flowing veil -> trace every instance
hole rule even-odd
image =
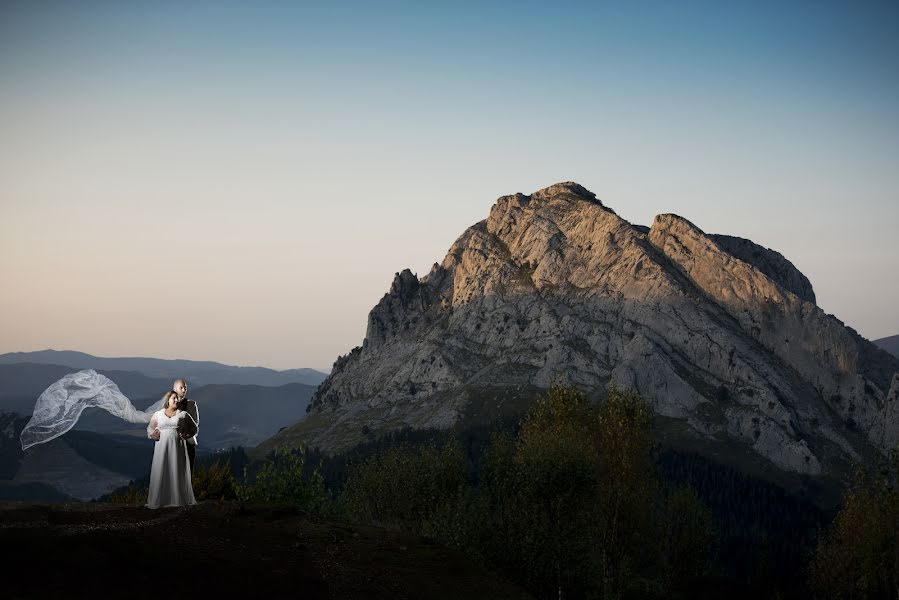
[[[156,401],[144,411],[137,410],[113,381],[91,369],[87,369],[67,375],[49,386],[37,399],[31,419],[22,431],[20,437],[23,450],[35,445],[47,442],[69,431],[75,424],[85,408],[100,408],[127,422],[147,424],[156,410],[162,407],[161,399]]]

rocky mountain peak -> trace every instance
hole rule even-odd
[[[418,289],[419,281],[417,277],[408,268],[399,273],[396,273],[389,292],[389,295],[405,298],[409,298]]]
[[[760,457],[781,470],[812,475],[835,473],[851,462],[899,444],[899,362],[815,305],[811,283],[784,256],[740,237],[707,234],[689,220],[674,214],[658,214],[650,228],[631,225],[577,183],[565,182],[532,193],[499,197],[485,219],[469,227],[421,280],[407,270],[397,273],[389,291],[370,312],[364,344],[339,360],[315,396],[309,419],[271,439],[270,444],[310,443],[332,452],[400,427],[446,427],[504,409],[559,380],[573,384],[600,400],[611,385],[636,389],[681,436]]]
[[[537,200],[555,197],[561,195],[568,195],[583,199],[592,202],[601,203],[596,197],[596,195],[579,184],[572,182],[560,182],[534,192],[530,197]]]

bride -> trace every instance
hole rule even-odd
[[[179,407],[179,396],[173,391],[169,391],[163,398],[164,407],[153,414],[147,427],[147,434],[150,439],[156,440],[151,470],[147,507],[153,509],[161,507],[194,505],[196,502],[191,483],[192,475],[188,459],[185,439],[191,431],[196,431],[196,425],[190,415]]]

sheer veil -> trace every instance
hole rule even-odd
[[[22,431],[20,438],[23,450],[35,445],[47,442],[69,431],[75,424],[85,408],[100,408],[127,422],[147,424],[155,411],[162,407],[162,400],[157,400],[143,412],[135,408],[129,398],[124,395],[113,381],[91,369],[69,374],[49,386],[37,399],[31,419]]]

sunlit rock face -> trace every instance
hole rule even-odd
[[[305,443],[333,453],[397,428],[448,428],[469,412],[476,396],[481,407],[485,394],[546,388],[555,381],[574,384],[598,400],[611,385],[633,388],[652,403],[657,414],[681,422],[687,435],[728,443],[785,471],[814,475],[826,473],[831,467],[876,454],[899,443],[899,362],[817,307],[811,282],[782,255],[741,238],[706,234],[688,220],[673,214],[658,215],[650,228],[630,224],[577,183],[560,183],[529,195],[515,194],[498,198],[485,220],[468,228],[429,273],[419,278],[408,270],[398,273],[389,291],[370,312],[364,343],[336,361],[332,373],[316,392],[308,418],[268,441],[263,447]]]

